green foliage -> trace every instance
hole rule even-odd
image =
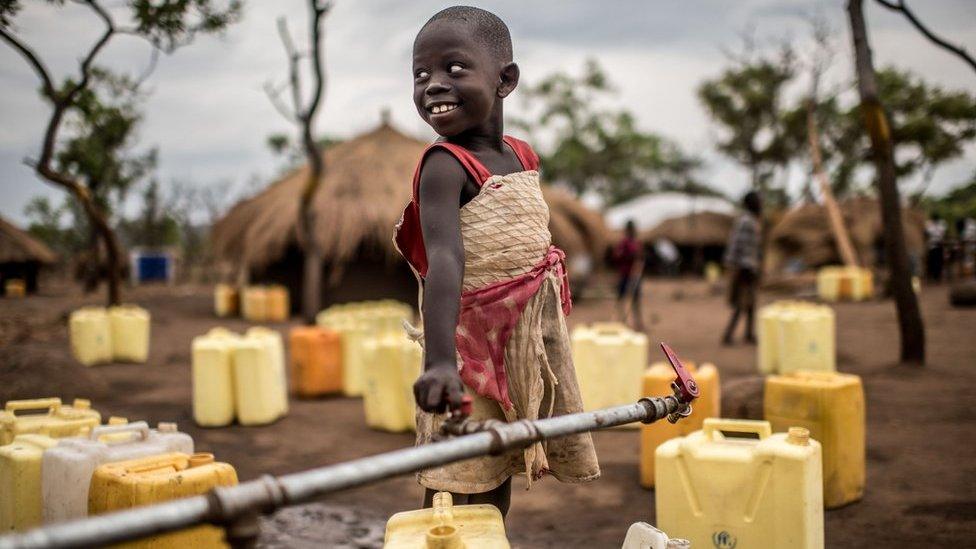
[[[101,208],[108,213],[113,212],[113,204],[124,199],[128,190],[155,168],[156,158],[155,150],[138,153],[133,152],[137,129],[142,117],[139,108],[141,99],[132,81],[123,76],[114,75],[104,69],[94,68],[91,84],[79,92],[68,112],[70,117],[66,125],[71,134],[63,143],[56,155],[58,169],[82,181],[87,187]],[[71,87],[76,84],[69,79],[63,87]]]
[[[129,0],[129,5],[136,24],[136,32],[151,41],[156,47],[169,52],[191,41],[197,32],[212,33],[220,31],[240,19],[242,4],[239,0],[232,0],[225,2],[217,2],[210,0]]]
[[[123,220],[120,224],[121,231],[128,241],[134,245],[150,247],[175,246],[179,245],[181,241],[181,228],[177,219],[169,213],[163,202],[158,182],[153,178],[146,184],[141,195],[142,210],[136,218],[129,220]]]
[[[637,129],[632,115],[628,111],[599,109],[599,101],[614,91],[605,74],[595,61],[589,60],[579,78],[561,72],[552,74],[534,86],[528,86],[524,94],[529,104],[539,106],[534,120],[515,122],[530,131],[541,129],[552,133],[555,138],[552,148],[540,155],[542,169],[549,180],[565,184],[578,195],[591,191],[596,192],[608,206],[626,201],[646,193],[661,189],[665,185],[682,186],[692,182],[691,174],[699,165],[699,161],[684,154],[676,144],[659,135]]]
[[[274,133],[266,137],[266,144],[271,152],[276,156],[284,160],[284,165],[281,171],[286,171],[296,169],[305,158],[305,152],[301,142],[292,140],[286,133]],[[324,151],[344,141],[342,139],[326,135],[315,139],[320,151]]]
[[[724,136],[718,141],[718,150],[749,169],[753,188],[761,191],[768,203],[773,197],[771,186],[776,169],[784,167],[796,153],[787,137],[783,117],[784,90],[796,74],[795,59],[790,49],[784,49],[778,56],[750,55],[735,61],[735,66],[727,69],[717,78],[703,82],[698,89],[698,96],[709,115],[721,126]]]
[[[964,218],[976,218],[976,171],[967,182],[963,183],[939,198],[926,197],[921,200],[921,205],[930,215],[937,214],[948,222],[950,226],[954,226],[956,220]]]
[[[76,202],[67,197],[63,199],[61,205],[55,207],[47,197],[39,196],[33,198],[25,208],[24,212],[28,219],[28,232],[46,244],[55,251],[63,258],[71,257],[89,247],[89,234],[87,218],[78,206]]]

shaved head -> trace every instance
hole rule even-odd
[[[506,24],[496,15],[483,9],[469,6],[452,6],[437,13],[428,20],[418,33],[418,38],[429,27],[433,24],[442,21],[459,23],[468,25],[473,31],[473,35],[491,54],[497,60],[504,63],[512,62],[513,56],[512,42],[510,32]]]

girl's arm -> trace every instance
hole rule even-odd
[[[425,345],[425,371],[413,386],[416,403],[426,412],[439,413],[460,407],[463,394],[463,386],[457,369],[455,335],[458,319],[464,267],[464,251],[460,229],[460,196],[468,177],[455,158],[443,150],[434,150],[426,157],[421,171],[419,193],[421,227],[427,254],[428,270],[424,286],[423,313]]]

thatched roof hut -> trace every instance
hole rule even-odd
[[[643,236],[645,241],[653,241],[659,238],[665,238],[680,246],[697,247],[714,246],[725,247],[735,218],[731,215],[715,212],[701,212],[664,220],[654,228],[646,232]]]
[[[393,246],[393,228],[411,194],[410,178],[427,143],[402,133],[384,121],[380,126],[371,131],[328,148],[324,153],[326,167],[325,174],[312,204],[323,227],[315,236],[327,262],[325,303],[380,297],[392,297],[413,301],[416,296],[416,287],[411,274]],[[304,166],[289,173],[255,196],[239,203],[212,227],[212,241],[216,256],[249,271],[254,279],[281,282],[293,287],[294,292],[300,285],[300,250],[297,244],[297,223],[300,192],[307,178],[308,167]],[[602,218],[562,191],[548,187],[545,192],[551,208],[551,228],[555,242],[571,254],[600,254],[607,240]],[[346,277],[345,272],[356,272],[356,277]]]
[[[767,241],[765,268],[768,273],[782,272],[790,263],[795,268],[812,269],[823,265],[838,264],[842,262],[823,206],[818,204],[804,204],[785,213],[770,231]],[[869,198],[858,198],[842,202],[840,206],[844,221],[861,264],[868,267],[876,265],[879,252],[883,247],[883,231],[879,201]],[[925,215],[918,210],[904,209],[902,213],[906,244],[910,255],[921,259],[925,249],[924,231]]]
[[[57,255],[43,243],[4,219],[0,217],[0,292],[4,291],[7,279],[20,279],[24,281],[29,294],[37,291],[37,279],[41,266],[54,264],[57,260]]]

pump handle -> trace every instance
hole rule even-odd
[[[667,357],[677,377],[674,383],[682,402],[689,403],[699,396],[699,389],[697,384],[691,375],[685,368],[671,347],[665,343],[661,341],[660,346]]]

